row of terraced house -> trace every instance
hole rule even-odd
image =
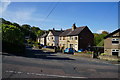
[[[90,29],[86,26],[76,27],[76,26],[74,23],[70,29],[62,30],[63,29],[59,30],[55,30],[53,27],[53,30],[49,30],[49,32],[44,34],[38,38],[38,43],[39,41],[41,45],[42,44],[46,46],[54,46],[58,47],[59,45],[60,49],[70,48],[74,48],[76,51],[80,49],[85,49],[89,47],[93,46],[94,40],[94,36]],[[104,44],[104,51],[105,53],[109,53],[111,55],[115,55],[120,56],[120,29],[119,29],[117,30],[116,30],[105,37]]]
[[[85,48],[88,48],[86,47],[91,46],[93,45],[93,41],[94,37],[92,33],[88,27],[86,26],[78,27],[77,28],[75,24],[73,24],[72,28],[64,30],[60,29],[62,30],[55,30],[53,27],[53,30],[49,30],[49,31],[50,32],[46,33],[39,38],[38,41],[39,42],[44,45],[50,46],[54,46],[58,47],[59,46],[61,48],[65,48],[63,49],[68,48],[75,48],[73,49],[77,50]]]

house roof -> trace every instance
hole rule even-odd
[[[77,35],[86,27],[88,26],[81,26],[83,27],[78,27],[74,30],[72,32],[72,28],[70,29],[65,30],[64,32],[59,35],[62,36],[68,36]]]
[[[43,38],[47,36],[49,34],[47,33],[46,33],[41,36],[39,37]]]
[[[58,36],[64,31],[58,30],[48,30],[51,31],[54,36]]]
[[[105,39],[112,36],[113,35],[118,32],[119,32],[120,35],[120,28],[118,29],[104,37],[104,39]]]

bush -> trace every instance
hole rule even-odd
[[[109,55],[106,53],[101,53],[100,55],[104,56],[105,55]]]
[[[89,51],[88,50],[87,54],[93,54],[93,52]]]
[[[5,42],[7,41],[2,41],[2,51],[5,52],[11,53],[17,55],[24,55],[25,51],[25,45],[21,44],[13,43]]]
[[[76,52],[79,53],[85,53],[83,52]]]

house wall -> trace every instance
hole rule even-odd
[[[68,48],[70,48],[71,46],[69,45],[73,45],[72,48],[73,48],[78,51],[78,37],[79,36],[68,36]],[[77,38],[77,39],[76,41],[75,37]]]
[[[64,49],[68,47],[67,45],[67,41],[68,39],[66,38],[69,38],[65,36],[65,38],[64,36],[65,40],[63,40],[63,36],[61,37],[59,37],[59,46],[60,48],[64,47]],[[61,38],[61,39],[60,40],[60,38]]]
[[[109,37],[105,39],[104,42],[104,53],[109,53],[107,54],[112,55],[112,50],[116,49],[119,50],[118,56],[120,56],[120,37]],[[112,39],[119,39],[119,43],[117,44],[112,44]],[[114,36],[120,36],[120,33],[119,32],[113,35]]]
[[[78,49],[84,49],[88,47],[89,45],[92,46],[93,46],[94,42],[94,36],[92,32],[86,27],[79,35],[79,36],[78,40],[79,38],[78,43]]]
[[[78,50],[82,48],[83,49],[88,47],[88,45],[94,46],[93,45],[94,41],[92,40],[94,40],[94,36],[90,30],[86,27],[79,35],[73,36],[66,36],[64,41],[63,39],[63,36],[61,37],[61,41],[59,36],[59,46],[62,47],[63,47],[64,44],[64,50],[66,48],[70,48],[71,43],[72,44],[74,49],[77,50]],[[75,40],[75,37],[77,37],[77,40]],[[72,38],[72,39],[71,40],[71,38]]]
[[[51,31],[50,31],[47,36],[46,39],[46,45],[51,46],[58,46],[59,42],[59,37],[58,36],[54,36]]]
[[[59,36],[54,36],[55,44],[56,47],[60,46],[59,45]]]
[[[46,45],[45,44],[44,38],[40,38],[40,44]]]
[[[40,43],[40,38],[37,38],[37,42]]]

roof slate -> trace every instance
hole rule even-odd
[[[104,39],[105,39],[112,36],[113,35],[118,32],[119,32],[120,35],[120,28],[118,29],[104,37]]]
[[[47,33],[44,34],[40,37],[43,38],[47,36],[49,34]]]
[[[77,27],[73,32],[72,29],[68,29],[64,31],[64,32],[59,35],[62,36],[70,36],[77,35],[86,27],[88,26],[83,26],[81,27]]]
[[[54,36],[58,36],[64,31],[59,30],[50,30]]]

